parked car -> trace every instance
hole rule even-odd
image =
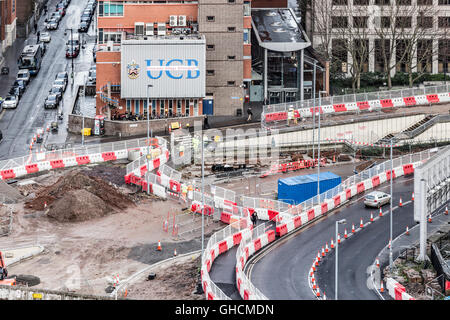
[[[16,87],[11,87],[10,91],[9,92],[10,95],[14,95],[17,96],[20,101],[21,96],[22,97],[25,90],[23,87],[18,86]]]
[[[62,88],[60,87],[53,87],[49,90],[49,94],[55,94],[58,98],[60,100],[62,99],[63,93]]]
[[[49,30],[56,30],[58,28],[59,24],[58,20],[55,18],[53,18],[49,20],[46,25],[46,29]]]
[[[56,79],[53,84],[53,87],[61,87],[63,92],[64,92],[66,88],[66,84],[65,80],[61,79]]]
[[[26,83],[22,80],[15,80],[9,92],[9,94],[14,95],[18,94],[16,89],[19,88],[21,92],[20,96],[26,89]]]
[[[50,19],[51,19],[55,18],[58,22],[59,23],[62,18],[62,16],[60,12],[56,11],[52,13],[50,17]]]
[[[57,11],[62,15],[60,16],[64,17],[66,13],[65,7],[63,3],[59,3],[57,6]]]
[[[64,72],[60,72],[56,75],[55,80],[60,79],[64,80],[67,86],[68,80],[68,72],[66,71],[62,71]]]
[[[26,84],[27,86],[31,79],[31,77],[30,73],[28,69],[20,69],[18,72],[16,79],[16,80],[20,80],[24,81],[25,85]]]
[[[51,41],[51,38],[50,33],[46,32],[41,32],[40,35],[40,41],[43,42],[47,43]]]
[[[44,108],[46,109],[51,108],[57,108],[59,104],[59,100],[56,94],[49,94],[45,100],[44,104]]]
[[[88,78],[88,82],[90,82],[94,84],[96,84],[96,69],[91,69],[89,72]]]
[[[76,58],[78,55],[79,54],[79,50],[75,47],[75,48],[68,47],[66,50],[66,58]]]
[[[8,95],[5,99],[2,105],[4,109],[11,108],[17,108],[18,103],[19,99],[16,95]]]
[[[87,21],[82,21],[79,26],[78,29],[79,32],[87,32],[89,28],[89,23],[88,25]]]
[[[5,66],[1,68],[1,74],[4,75],[8,75],[9,73],[9,68],[6,66]]]
[[[383,192],[378,191],[374,191],[365,196],[365,198],[364,203],[366,207],[375,207],[379,208],[384,205],[390,203],[391,199],[390,195]]]

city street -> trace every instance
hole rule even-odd
[[[71,105],[75,95],[73,91],[77,84],[82,84],[93,61],[92,52],[95,36],[94,22],[91,25],[88,34],[83,34],[87,43],[85,49],[81,49],[78,57],[74,59],[74,80],[71,79],[71,61],[65,57],[65,43],[70,35],[70,30],[64,35],[66,28],[73,28],[77,32],[81,13],[87,1],[72,1],[68,7],[66,15],[61,19],[58,29],[50,32],[51,40],[47,45],[47,49],[43,58],[40,71],[31,81],[27,87],[16,109],[3,110],[0,115],[0,129],[3,134],[3,140],[0,144],[0,159],[5,159],[23,156],[27,154],[31,140],[38,129],[47,127],[53,121],[59,122],[58,134],[49,132],[41,145],[37,144],[34,148],[45,149],[41,147],[56,144],[64,144],[68,134],[66,128]],[[17,41],[16,45],[8,49],[5,65],[10,68],[9,75],[0,76],[0,97],[6,97],[14,81],[18,71],[17,60],[24,46],[36,43],[37,37],[34,32],[24,41]],[[69,82],[63,96],[59,109],[44,109],[44,101],[55,79],[57,73],[66,70],[69,74]],[[38,29],[41,33],[45,31],[45,14],[39,19]],[[54,11],[56,0],[48,3],[48,14]],[[57,115],[62,109],[64,118],[59,121]]]

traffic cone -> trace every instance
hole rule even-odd
[[[376,266],[379,267],[380,267],[379,259],[377,257],[376,259]]]
[[[332,238],[331,241],[331,246],[330,244],[331,249],[334,249],[334,243]]]
[[[373,222],[374,220],[373,215],[371,212],[370,221]]]
[[[381,207],[379,210],[379,216],[382,217],[383,215]]]
[[[325,251],[323,246],[322,249],[322,257],[325,257]]]
[[[328,244],[326,241],[325,252],[328,253],[329,251]]]
[[[348,236],[347,231],[345,228],[344,233],[344,237],[346,240]]]
[[[445,215],[448,215],[448,207],[446,207],[445,211]]]
[[[340,233],[338,233],[337,243],[340,244]]]
[[[314,262],[313,270],[315,271],[315,266],[318,266],[319,263],[318,262],[317,256]]]
[[[363,220],[361,217],[360,224],[360,228],[362,229],[364,227]]]
[[[175,247],[174,252],[174,256],[177,256],[177,252]]]
[[[388,248],[390,249],[391,247],[391,240],[389,240]]]
[[[380,292],[383,293],[384,291],[383,281],[381,279]]]
[[[313,271],[314,263],[313,266],[310,270],[310,276],[313,277],[314,275],[314,269]]]
[[[431,223],[432,223],[432,220],[431,213],[428,218],[428,222]]]
[[[412,201],[414,201],[414,192],[412,192]]]
[[[316,296],[319,297],[320,297],[320,292],[318,286],[317,289]]]
[[[336,162],[335,157],[335,155],[333,155],[333,163],[335,163]]]
[[[321,259],[320,255],[320,251],[318,251],[317,258],[317,259],[319,263]]]
[[[402,207],[402,199],[400,196],[399,207]]]
[[[312,286],[313,290],[316,290],[317,288],[317,286],[315,282],[312,282]]]
[[[409,235],[409,229],[407,225],[406,228],[406,235]]]
[[[352,233],[355,233],[355,227],[353,223],[352,226]]]
[[[158,244],[157,251],[162,251],[161,243],[159,239]]]
[[[327,300],[326,295],[324,290],[323,296],[323,300]]]
[[[47,202],[44,202],[44,208],[48,207],[47,206]]]

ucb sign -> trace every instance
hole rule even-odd
[[[167,60],[163,59],[155,60],[150,59],[146,60],[146,64],[147,74],[150,79],[160,79],[164,75],[172,79],[197,79],[200,75],[200,71],[198,67],[199,63],[197,59],[175,59]]]

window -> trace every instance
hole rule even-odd
[[[235,32],[236,30],[236,28],[234,27],[228,27],[228,32]]]
[[[347,28],[348,26],[348,21],[347,17],[339,16],[332,16],[332,28]]]
[[[450,27],[450,17],[438,17],[438,27],[441,28],[446,28]]]
[[[390,57],[390,40],[385,38],[384,42],[380,39],[375,39],[374,47],[375,49],[375,55],[374,53],[375,59],[375,64],[374,68],[375,72],[384,72],[384,58],[383,49],[385,53],[387,61],[389,61]]]
[[[428,39],[422,40],[424,39],[422,39],[417,41],[417,67],[419,72],[424,72],[431,73],[432,71],[432,57],[433,53],[432,48],[432,40]]]
[[[235,60],[236,56],[228,56],[228,58],[227,56],[228,60]]]
[[[143,112],[146,116],[148,113],[148,102],[145,98],[145,100],[143,100]]]
[[[411,28],[411,24],[412,20],[411,17],[401,16],[397,16],[395,20],[395,27],[398,28]]]
[[[208,51],[214,51],[215,49],[215,45],[210,44],[206,46],[206,47]]]
[[[375,4],[378,5],[388,5],[390,4],[390,0],[375,0]]]
[[[235,85],[235,81],[227,81],[227,85],[230,86],[234,86]]]
[[[133,112],[137,115],[141,114],[140,113],[140,100],[135,100],[134,102],[135,108],[135,112]]]
[[[411,5],[411,0],[396,0],[398,6],[399,5],[409,5],[407,6]]]
[[[198,100],[196,99],[194,99],[193,104],[193,114],[194,116],[198,116]]]
[[[101,34],[99,31],[99,43],[107,43],[108,41],[112,41],[115,43],[120,43],[121,41],[121,39],[122,33],[114,32],[106,32],[102,30]]]
[[[160,100],[160,114],[164,114],[166,113],[165,106],[165,100]]]
[[[235,2],[235,0],[228,0],[229,5],[230,4],[234,4]]]
[[[432,28],[433,26],[433,17],[429,17],[422,16],[418,17],[417,18],[417,25],[421,28]]]
[[[332,62],[334,70],[335,71],[341,73],[347,73],[347,44],[345,40],[339,39],[332,39]]]
[[[448,40],[439,40],[438,43],[438,72],[440,73],[444,73],[442,72],[448,73],[450,68],[450,49],[449,51],[450,45],[450,39],[446,39]]]
[[[244,3],[244,16],[251,16],[251,6],[250,2],[246,1]]]
[[[450,5],[450,0],[439,0],[438,3],[438,5]],[[430,0],[431,2],[433,1],[431,0]]]
[[[156,110],[157,100],[152,100],[152,115],[156,115]]]
[[[355,6],[358,5],[369,5],[369,0],[354,0],[353,3]]]
[[[99,16],[107,17],[110,16],[123,16],[123,2],[107,1],[99,1],[98,5],[99,7]]]
[[[433,4],[433,0],[417,0],[417,5],[431,5]]]
[[[173,112],[173,100],[168,100],[168,112],[169,116],[172,116]]]
[[[12,0],[12,9],[11,10],[13,14],[15,11],[16,0]]]
[[[182,113],[182,100],[177,100],[177,115],[181,115]]]
[[[103,43],[103,28],[99,28],[98,31],[98,43],[101,43],[99,44]]]
[[[384,16],[382,17],[381,18],[381,27],[384,28],[390,28],[391,24],[391,22],[390,17]]]
[[[185,110],[186,116],[189,116],[190,114],[190,107],[189,100],[185,100]]]
[[[210,22],[214,22],[215,20],[215,16],[207,16],[207,21]]]
[[[131,113],[131,100],[126,100],[126,111],[129,113]]]
[[[368,17],[364,16],[355,16],[357,17],[353,17],[353,26],[356,28],[367,28]]]
[[[355,57],[356,61],[358,61],[361,66],[361,71],[364,72],[368,72],[369,70],[369,40],[354,40],[354,48],[358,48],[355,53]]]
[[[396,48],[395,52],[396,64],[396,71],[404,72],[408,72],[409,71],[409,67],[406,63],[406,61],[410,61],[410,56],[411,52],[408,49],[410,45],[410,41],[406,40],[396,40]]]
[[[250,44],[250,39],[249,35],[250,33],[249,29],[244,29],[243,32],[244,44]]]
[[[332,0],[332,5],[347,5],[347,0]]]
[[[207,75],[210,76],[214,76],[215,74],[215,70],[207,70]]]

